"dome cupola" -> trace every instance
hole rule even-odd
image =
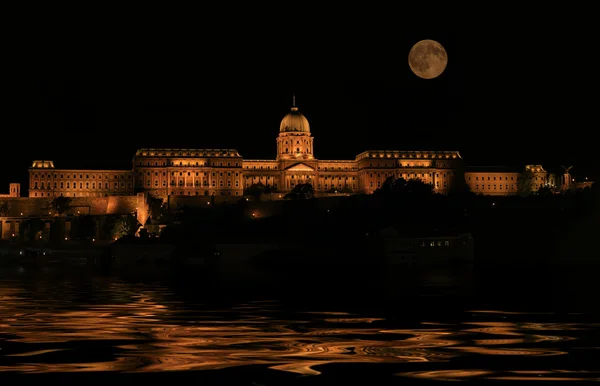
[[[295,106],[295,96],[291,110],[282,120],[280,126],[280,133],[290,132],[305,133],[310,133],[310,129],[308,121],[306,117],[298,111],[298,107]]]
[[[311,136],[309,124],[307,118],[299,112],[295,104],[295,96],[294,96],[291,110],[282,120],[280,126],[280,132],[277,139],[277,159],[284,160],[314,159],[313,152],[313,137]]]

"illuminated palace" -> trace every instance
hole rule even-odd
[[[320,160],[315,157],[313,150],[314,139],[311,135],[309,122],[294,104],[289,113],[282,119],[276,143],[276,160],[245,159],[234,149],[181,149],[151,148],[139,149],[134,156],[132,170],[88,170],[55,168],[53,161],[45,160],[34,161],[29,171],[29,197],[52,197],[56,196],[81,197],[101,197],[115,195],[128,195],[143,192],[162,197],[170,195],[197,196],[242,196],[245,188],[258,183],[276,188],[280,192],[288,192],[300,183],[311,183],[318,194],[347,192],[362,193],[372,193],[390,176],[407,178],[417,178],[432,185],[435,192],[446,194],[458,175],[462,174],[473,192],[492,195],[516,194],[518,173],[494,170],[464,171],[462,159],[458,151],[423,151],[371,150],[360,153],[352,160]],[[555,184],[553,175],[547,172],[540,165],[534,165],[535,183],[538,187],[550,183]]]

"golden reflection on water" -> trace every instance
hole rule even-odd
[[[598,373],[587,371],[553,370],[512,371],[508,370],[503,372],[474,369],[469,370],[445,370],[423,371],[406,372],[398,375],[422,379],[447,381],[464,380],[478,378],[497,380],[514,381],[579,381],[583,380],[588,381],[598,381],[600,378],[592,376]]]
[[[532,366],[540,364],[544,357],[565,355],[576,349],[566,343],[579,339],[577,333],[590,330],[594,325],[579,323],[542,322],[531,320],[540,316],[491,310],[465,312],[463,321],[452,323],[430,319],[416,323],[345,312],[284,312],[277,301],[260,301],[219,308],[200,305],[192,306],[176,299],[166,288],[114,282],[96,290],[96,299],[85,299],[67,284],[38,291],[0,282],[0,372],[13,371],[27,373],[104,371],[139,372],[218,369],[255,364],[277,370],[305,375],[317,375],[324,371],[323,365],[334,363],[411,364],[411,369],[427,364],[448,363],[459,357],[506,357],[539,358]],[[574,380],[578,377],[592,378],[593,373],[582,371],[553,370],[509,371],[502,372],[476,368],[468,369],[409,371],[396,373],[402,376],[441,380],[471,379],[476,377],[494,379]]]

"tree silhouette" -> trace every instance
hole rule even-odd
[[[381,187],[375,190],[374,194],[379,195],[384,195],[407,194],[418,196],[428,196],[433,194],[433,186],[417,178],[407,180],[401,177],[396,179],[392,176],[386,178]]]
[[[426,183],[419,179],[414,178],[406,181],[404,188],[406,193],[408,193],[423,196],[427,196],[433,194],[433,185]]]
[[[245,196],[249,196],[253,197],[254,200],[259,200],[261,195],[267,192],[267,188],[265,185],[260,182],[251,185],[245,189],[244,194]]]
[[[529,196],[533,191],[534,174],[529,168],[518,174],[517,181],[517,194],[521,196]]]
[[[350,186],[346,185],[341,189],[341,193],[346,193],[348,194],[353,193],[353,189]]]
[[[63,214],[71,209],[72,198],[64,196],[57,196],[52,199],[48,206],[48,209],[51,210],[55,211],[58,215],[62,215]]]
[[[306,183],[304,184],[299,184],[295,185],[291,192],[287,193],[284,197],[286,199],[296,200],[313,199],[314,197],[314,189],[311,183]]]
[[[401,177],[397,180],[392,176],[388,176],[384,181],[381,186],[374,191],[374,194],[388,194],[394,192],[396,182],[400,180],[404,181],[400,184],[404,186],[405,180]]]
[[[166,203],[163,198],[150,195],[148,195],[147,199],[147,203],[148,207],[149,217],[153,223],[159,223],[167,217],[168,212]]]
[[[459,169],[459,171],[453,174],[452,178],[451,178],[449,187],[448,192],[449,195],[463,195],[472,193],[469,185],[466,181],[465,177],[464,170]]]
[[[264,194],[277,193],[277,189],[276,187],[269,184],[266,184],[265,187]]]
[[[104,231],[112,238],[120,238],[125,236],[132,235],[137,231],[138,223],[136,218],[132,215],[120,215],[118,216],[109,216],[106,221],[104,225]]]
[[[536,193],[537,195],[544,196],[549,196],[554,194],[554,190],[551,187],[547,186],[541,186]]]

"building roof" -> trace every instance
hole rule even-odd
[[[403,150],[368,150],[357,155],[356,160],[367,158],[399,158],[416,159],[420,158],[427,159],[436,159],[434,158],[443,159],[462,159],[458,151],[435,151],[419,150],[415,151]]]
[[[280,132],[284,133],[287,132],[293,132],[310,133],[310,128],[309,123],[307,119],[304,115],[299,112],[297,107],[293,106],[290,111],[282,120],[280,124]]]
[[[212,157],[241,157],[237,149],[203,149],[175,148],[142,148],[136,151],[135,157]]]
[[[49,160],[34,160],[32,163],[31,168],[54,168],[54,164],[53,161]]]

